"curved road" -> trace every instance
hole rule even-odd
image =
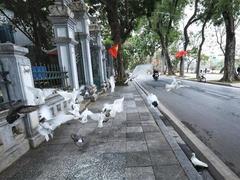
[[[148,91],[154,93],[163,104],[173,113],[194,133],[210,148],[216,153],[220,159],[222,159],[240,178],[240,88],[236,88],[189,81],[182,81],[184,85],[190,86],[167,92],[165,89],[165,85],[171,83],[172,79],[167,77],[160,76],[160,80],[154,81],[150,76],[143,80],[138,80]]]

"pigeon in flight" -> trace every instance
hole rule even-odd
[[[56,89],[41,89],[32,87],[28,87],[28,90],[33,94],[34,98],[34,102],[39,105],[42,104],[46,103],[45,102],[45,99],[50,96],[54,94],[56,94]]]
[[[37,110],[39,107],[38,105],[34,106],[30,105],[19,105],[21,106],[12,107],[14,108],[10,109],[6,118],[7,122],[10,124],[14,123],[17,119],[24,115],[32,112]]]
[[[81,120],[80,122],[84,123],[88,122],[88,117],[93,120],[98,122],[98,126],[99,128],[103,127],[103,122],[105,118],[106,117],[104,113],[100,112],[102,113],[94,113],[89,110],[88,109],[87,107],[81,114],[80,116]]]
[[[102,112],[107,113],[105,112],[109,112],[110,113],[110,117],[115,117],[117,112],[118,113],[119,113],[123,111],[123,106],[124,96],[123,98],[117,99],[112,103],[114,104],[104,104],[104,106],[102,110]]]
[[[172,80],[171,84],[166,84],[166,86],[165,87],[167,92],[172,91],[170,90],[178,89],[184,87],[188,87],[190,86],[182,85],[182,81],[178,80],[175,79],[177,78],[173,78],[173,82]]]
[[[109,80],[109,82],[111,86],[111,93],[113,93],[115,89],[115,81],[114,76],[111,76]]]
[[[191,162],[192,162],[194,166],[204,167],[206,168],[209,166],[207,164],[203,162],[196,158],[196,157],[195,153],[192,153]]]

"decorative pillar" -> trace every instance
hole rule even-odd
[[[104,76],[104,80],[106,83],[108,79],[107,76],[107,64],[106,60],[107,62],[106,54],[106,50],[104,46],[102,46],[102,50],[103,60],[103,66]]]
[[[97,23],[96,18],[91,18],[91,23],[89,27],[90,29],[90,39],[91,55],[93,67],[94,74],[93,75],[95,84],[97,85],[99,89],[101,88],[104,90],[106,90],[106,84],[104,78],[103,60],[102,49],[102,39],[100,33],[100,28],[98,24]]]
[[[8,80],[11,82],[6,86],[5,86],[7,94],[9,101],[17,101],[21,100],[26,104],[32,105],[36,105],[33,94],[30,92],[29,87],[34,87],[34,85],[30,61],[27,57],[23,56],[28,53],[28,49],[15,45],[11,43],[5,43],[0,45],[0,59],[2,68],[1,68],[3,72],[8,72]],[[9,128],[12,130],[15,125],[15,129],[20,129],[17,134],[21,135],[18,141],[22,141],[26,144],[24,140],[25,136],[21,131],[25,131],[31,146],[35,147],[36,144],[40,144],[44,139],[37,133],[36,129],[38,125],[39,121],[38,117],[38,113],[36,111],[29,114],[23,118],[21,118],[10,125],[5,120],[0,123],[0,128],[3,124],[5,127],[0,130],[0,135],[4,134],[7,135],[7,133],[3,133],[3,131],[9,131],[10,132]],[[17,140],[13,135],[12,138],[5,138],[5,141],[8,145],[8,147],[12,147]],[[26,129],[22,128],[22,122],[24,125]],[[1,89],[5,87],[1,87]],[[19,142],[16,143],[19,144]],[[27,148],[29,147],[24,147]]]
[[[49,6],[50,13],[49,18],[53,25],[54,32],[55,36],[55,42],[57,46],[59,63],[60,67],[64,70],[68,72],[68,82],[71,88],[79,89],[79,84],[77,71],[76,60],[75,50],[75,46],[77,43],[77,41],[75,41],[75,36],[74,27],[76,23],[73,18],[74,16],[73,12],[71,10],[68,5],[72,2],[69,0],[60,1],[62,0],[56,0],[54,5]]]
[[[82,51],[78,53],[81,54],[81,60],[83,65],[83,69],[82,69],[84,72],[84,76],[87,89],[90,94],[92,99],[96,99],[96,87],[94,83],[93,77],[92,64],[91,58],[90,43],[89,22],[90,24],[89,17],[87,11],[88,11],[87,7],[83,0],[78,0],[80,1],[75,1],[69,4],[69,6],[74,13],[74,15],[76,23],[76,29],[75,36],[77,40],[81,45],[79,49],[77,50]]]

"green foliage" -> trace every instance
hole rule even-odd
[[[103,40],[104,47],[105,45],[108,49],[112,44],[113,46],[113,42],[111,38],[107,37]]]
[[[101,1],[95,0],[87,0],[87,1],[91,6],[90,13],[94,15],[94,12],[99,11],[101,20],[104,25],[103,29],[107,29],[111,32],[112,40],[115,41],[117,36],[120,35],[121,39],[121,43],[124,43],[130,36],[133,29],[137,26],[138,22],[138,18],[139,18],[143,16],[150,16],[151,13],[154,8],[155,0],[140,0],[142,1],[136,0],[99,0]],[[106,20],[108,21],[106,24]]]
[[[22,0],[20,1],[16,1],[2,0],[4,7],[14,12],[14,14],[13,25],[18,26],[36,46],[47,48],[51,45],[51,43],[52,31],[51,26],[47,18],[49,14],[49,10],[48,9],[49,5],[53,4],[54,0],[43,0],[39,1],[33,0],[26,0],[26,3]]]
[[[142,26],[142,28],[138,30],[138,31],[134,33],[135,35],[128,39],[124,45],[124,58],[126,58],[128,62],[128,67],[129,69],[133,69],[136,65],[142,64],[146,62],[146,57],[148,56],[152,57],[154,53],[159,47],[159,38],[157,34],[149,30],[146,26]]]

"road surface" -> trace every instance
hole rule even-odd
[[[183,81],[183,84],[189,86],[168,92],[165,89],[165,85],[171,83],[172,78],[160,76],[160,80],[155,81],[150,76],[137,81],[150,92],[154,93],[165,106],[173,113],[199,138],[211,149],[212,149],[219,158],[223,160],[226,165],[228,165],[240,178],[240,88],[236,88],[190,81]]]

